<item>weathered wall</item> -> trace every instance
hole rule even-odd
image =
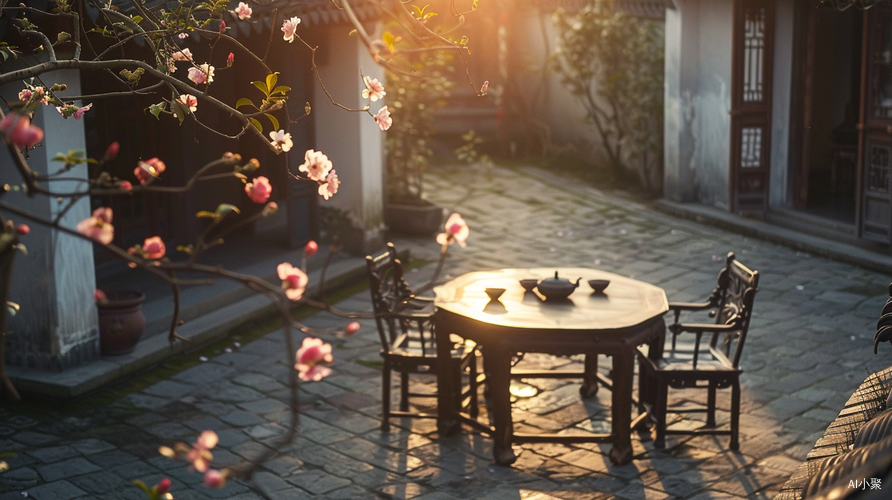
[[[320,202],[350,211],[362,222],[366,235],[366,245],[370,248],[380,244],[383,206],[382,183],[384,134],[368,114],[345,111],[333,105],[317,83],[314,93],[312,118],[315,126],[315,149],[324,152],[331,160],[341,182],[339,191],[331,200]],[[338,26],[327,29],[322,45],[326,53],[325,62],[319,65],[320,74],[326,88],[337,102],[350,108],[362,108],[369,103],[360,96],[364,86],[358,68],[368,76],[384,81],[383,69],[374,63],[357,37],[347,36],[351,28]],[[303,161],[304,151],[291,150],[288,162],[294,172]],[[372,111],[376,113],[380,106],[388,103],[386,98],[373,104]],[[395,113],[393,119],[400,119]]]
[[[790,135],[792,74],[794,65],[793,57],[794,35],[794,0],[776,0],[775,6],[774,61],[773,69],[772,124],[769,189],[769,206],[779,206],[792,204],[790,189]]]
[[[729,201],[730,114],[731,105],[730,88],[731,78],[733,2],[722,0],[676,0],[674,9],[667,9],[666,26],[665,164],[665,198],[677,201],[696,201],[703,204],[728,209]]]
[[[91,244],[78,238],[60,233],[4,212],[4,217],[12,217],[16,223],[28,223],[32,231],[20,240],[28,249],[28,255],[16,254],[10,296],[10,300],[21,305],[21,311],[8,321],[7,363],[43,369],[59,370],[99,358],[98,318],[93,296],[95,285],[93,253]],[[58,153],[85,149],[83,121],[66,120],[51,106],[41,106],[35,114],[34,123],[45,131],[44,146],[31,150],[29,164],[39,174],[55,173],[63,164],[49,160]],[[46,196],[30,198],[21,190],[4,195],[5,202],[50,220],[55,219],[67,205],[68,201]],[[81,95],[79,75],[73,71],[61,71],[43,75],[43,80],[49,84],[66,82],[68,89],[63,95]],[[77,223],[90,216],[90,203],[87,197],[77,202],[61,219],[61,226],[74,229]],[[21,185],[21,180],[5,147],[0,150],[0,184]],[[83,183],[74,181],[52,183],[53,190],[65,192],[83,189]],[[22,86],[11,84],[0,91],[6,100],[15,101]],[[87,179],[86,166],[72,168],[64,177],[74,179]]]

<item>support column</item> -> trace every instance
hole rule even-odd
[[[377,126],[373,118],[366,113],[348,112],[332,105],[318,83],[314,89],[313,113],[315,128],[315,149],[324,152],[331,160],[341,182],[339,191],[330,201],[320,201],[321,206],[333,206],[350,212],[361,226],[362,240],[353,250],[363,254],[373,251],[382,245],[382,215],[383,209],[382,176],[384,157],[384,133]],[[383,69],[372,60],[365,48],[356,37],[348,36],[349,26],[336,26],[327,30],[323,45],[328,56],[324,64],[320,64],[319,69],[322,80],[335,101],[350,108],[363,108],[368,102],[360,96],[364,86],[360,73],[384,81]],[[372,113],[388,103],[388,96],[372,104]],[[297,166],[303,161],[303,157],[290,160]],[[302,151],[295,154],[303,155]]]
[[[92,244],[5,213],[4,218],[11,218],[17,223],[27,223],[31,228],[30,234],[19,239],[27,248],[28,254],[16,256],[9,299],[21,305],[21,310],[7,322],[7,364],[58,371],[100,358],[98,320],[93,294],[96,287]],[[63,164],[49,161],[58,153],[86,149],[83,120],[64,119],[53,106],[40,106],[32,121],[45,131],[44,145],[30,152],[29,165],[40,175],[55,173]],[[8,184],[19,188],[3,195],[3,201],[47,219],[54,220],[67,205],[68,200],[38,195],[30,199],[21,188],[21,179],[4,147],[0,154],[0,184]],[[42,79],[49,84],[66,82],[69,95],[81,95],[79,74],[75,71],[67,70],[44,74]],[[78,222],[90,216],[90,198],[82,198],[60,219],[63,226],[73,229]],[[72,180],[52,183],[53,190],[65,192],[84,189],[84,183]],[[64,175],[68,179],[87,179],[87,166],[77,166]],[[7,100],[15,101],[22,86],[10,84],[0,91]]]

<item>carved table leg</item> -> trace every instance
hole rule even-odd
[[[490,393],[492,405],[492,418],[495,431],[493,435],[494,443],[494,458],[496,463],[503,465],[510,465],[517,459],[511,445],[513,434],[513,427],[509,389],[510,383],[510,352],[501,346],[485,346],[484,365],[489,377]]]
[[[624,465],[632,461],[631,431],[630,427],[631,423],[632,387],[634,372],[633,366],[634,356],[634,348],[622,350],[624,351],[613,355],[612,423],[612,432],[614,436],[614,443],[609,455],[610,459],[617,465]]]

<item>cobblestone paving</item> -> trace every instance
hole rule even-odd
[[[453,276],[473,270],[507,267],[589,266],[632,277],[663,286],[671,300],[701,300],[710,292],[726,251],[735,251],[741,261],[763,273],[744,359],[740,452],[727,451],[727,436],[669,439],[665,450],[655,450],[646,435],[633,435],[634,463],[616,467],[606,457],[608,446],[533,444],[516,447],[520,457],[511,468],[491,464],[491,440],[468,430],[449,438],[438,437],[434,420],[395,421],[389,433],[379,432],[380,378],[377,333],[367,320],[359,334],[336,344],[333,374],[322,381],[301,385],[302,416],[299,437],[263,466],[251,481],[232,481],[221,491],[203,488],[200,475],[157,454],[158,444],[193,440],[199,431],[213,428],[222,438],[213,458],[219,466],[254,456],[274,444],[288,423],[286,376],[288,367],[281,336],[277,331],[105,406],[62,418],[52,412],[36,417],[17,413],[15,406],[0,407],[0,451],[15,451],[8,471],[0,475],[0,500],[31,498],[41,500],[146,498],[130,482],[136,478],[152,485],[163,477],[172,478],[175,499],[417,498],[426,500],[477,499],[724,499],[773,497],[867,373],[888,366],[888,345],[875,357],[871,349],[873,331],[891,276],[823,259],[720,229],[662,215],[641,204],[530,169],[443,167],[430,172],[428,191],[435,202],[462,213],[472,230],[468,248],[450,250],[446,273]],[[573,380],[534,380],[539,396],[518,401],[513,415],[519,429],[602,431],[609,416],[609,393],[602,391],[591,401],[581,401]],[[399,238],[398,248],[410,248],[414,256],[435,259],[438,249],[431,240]],[[543,366],[579,364],[581,360],[530,355],[524,362]],[[342,302],[341,308],[370,309],[366,292]],[[314,326],[339,325],[344,321],[319,313],[307,321]],[[433,270],[431,264],[410,274],[412,283],[424,283]],[[432,380],[421,380],[415,389],[432,391]],[[677,424],[698,426],[694,417]],[[601,370],[609,370],[609,361],[602,357]]]

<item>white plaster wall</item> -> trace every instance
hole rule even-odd
[[[791,205],[789,184],[791,105],[794,33],[794,0],[775,0],[775,18],[772,111],[772,125],[769,188],[769,206]]]
[[[98,357],[98,320],[93,294],[96,287],[92,247],[90,243],[5,213],[17,223],[28,223],[32,230],[30,234],[19,239],[28,249],[28,255],[20,253],[15,257],[10,299],[22,306],[22,310],[9,320],[10,354],[20,361],[29,355],[35,366],[46,368],[60,368]],[[29,165],[39,174],[56,172],[63,164],[49,161],[58,153],[73,150],[86,151],[83,121],[66,120],[51,106],[39,107],[33,122],[45,131],[44,146],[30,151]],[[31,199],[21,191],[14,191],[4,196],[4,202],[29,211],[43,218],[54,219],[67,204],[67,199],[61,202],[55,198],[39,195]],[[79,75],[73,71],[60,71],[43,75],[44,82],[65,82],[69,87],[62,95],[79,95],[81,91]],[[74,205],[61,220],[61,226],[71,228],[90,215],[89,198],[83,198]],[[0,183],[20,184],[21,180],[6,149],[0,150]],[[52,189],[61,192],[84,190],[82,182],[53,182]],[[2,89],[3,96],[10,101],[16,100],[21,85],[11,84]],[[86,166],[72,168],[64,177],[87,179]]]
[[[549,126],[554,142],[558,145],[572,143],[578,147],[577,152],[582,159],[595,163],[607,163],[606,154],[601,146],[593,125],[586,123],[585,119],[586,113],[579,100],[561,83],[559,75],[554,71],[548,71],[546,77],[542,78],[539,72],[548,65],[546,58],[548,54],[552,54],[557,47],[557,40],[551,14],[537,14],[534,9],[527,9],[517,25],[525,35],[525,47],[515,49],[512,57],[519,58],[524,62],[519,67],[526,69],[528,73],[520,79],[527,78],[529,91],[532,92],[541,85],[542,89],[542,97],[537,108],[533,110],[537,118]],[[532,102],[532,94],[526,97]]]
[[[674,8],[667,11],[666,43],[665,146],[666,161],[665,176],[665,196],[676,201],[696,201],[703,204],[727,209],[729,205],[730,112],[731,106],[730,88],[732,63],[733,2],[725,0],[675,0]]]
[[[368,242],[378,238],[381,225],[383,208],[382,185],[384,134],[377,126],[373,118],[366,113],[348,112],[333,106],[317,82],[314,92],[312,117],[315,125],[315,149],[324,152],[331,160],[341,182],[339,192],[328,201],[319,202],[351,211],[363,223]],[[364,86],[360,72],[384,82],[383,70],[373,61],[357,38],[348,36],[350,28],[342,25],[328,29],[323,43],[327,52],[326,63],[319,67],[320,74],[326,87],[336,101],[350,108],[363,108],[368,102],[360,96]],[[295,166],[303,162],[303,151],[291,151],[288,163]],[[376,112],[380,106],[389,104],[386,99],[373,103],[371,112]],[[389,107],[395,121],[400,119],[398,111]]]
[[[697,94],[694,104],[697,110],[696,130],[694,134],[696,143],[693,161],[696,170],[697,198],[699,203],[729,209],[730,118],[731,100],[730,96],[732,61],[733,2],[725,0],[700,0],[699,20],[699,60]]]

